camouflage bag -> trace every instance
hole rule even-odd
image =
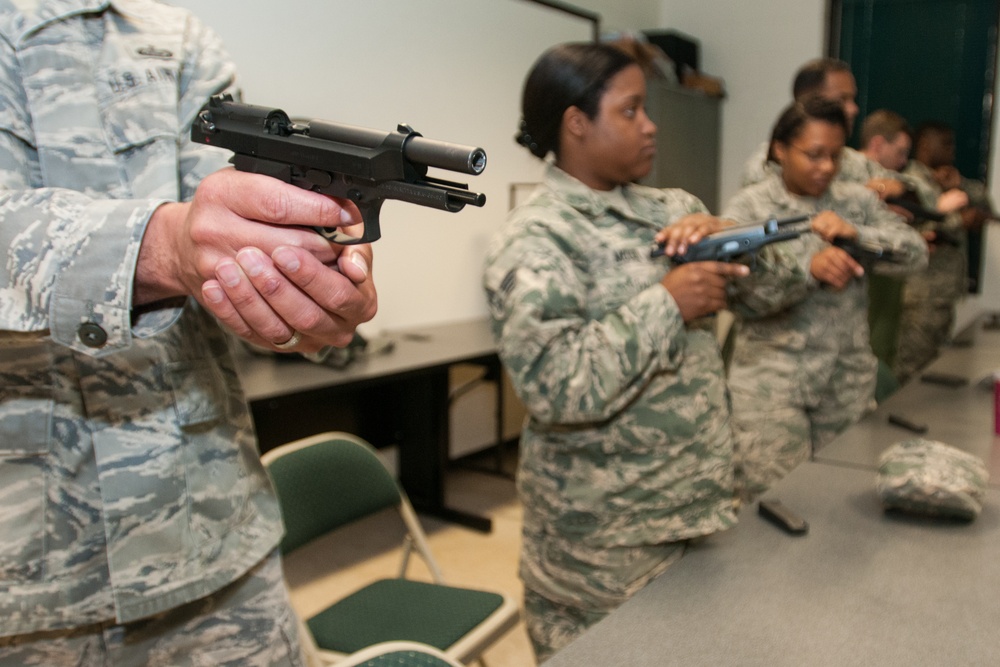
[[[941,442],[920,438],[895,443],[880,456],[877,480],[877,490],[885,509],[894,509],[923,515],[953,517],[972,521],[980,512],[988,481],[987,467],[980,458]]]

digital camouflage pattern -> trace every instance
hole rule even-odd
[[[900,174],[886,169],[860,152],[848,146],[844,146],[840,158],[836,180],[864,184],[874,178],[889,178],[900,179]],[[747,187],[767,179],[770,175],[780,173],[781,168],[777,163],[768,161],[769,142],[764,142],[759,146],[751,157],[745,163],[741,177],[741,187]]]
[[[596,192],[550,164],[543,183],[524,204],[513,211],[490,245],[483,275],[500,355],[529,414],[522,432],[517,484],[526,517],[520,571],[527,589],[551,601],[590,611],[598,598],[620,601],[633,591],[628,587],[668,557],[664,545],[733,526],[732,451],[728,397],[718,345],[710,321],[686,327],[672,297],[659,283],[670,267],[669,260],[649,258],[655,232],[686,214],[707,210],[698,199],[680,190],[660,190],[632,185],[607,193]],[[544,630],[532,637],[544,642]],[[630,558],[646,565],[629,566]]]
[[[526,586],[524,592],[525,625],[537,660],[541,663],[609,614],[682,557],[686,547],[686,541],[653,545],[610,547],[597,551],[577,540],[555,537],[545,532],[527,529],[522,543],[527,554],[521,561],[557,574],[544,577],[550,588],[543,595]]]
[[[898,350],[893,371],[899,382],[905,382],[933,360],[950,338],[955,321],[957,304],[968,291],[967,270],[967,235],[958,212],[945,217],[944,229],[960,243],[957,247],[946,244],[936,244],[932,253],[926,270],[908,278],[903,289]],[[910,178],[920,183],[924,189],[929,191],[935,202],[942,191],[929,168],[916,160],[911,160],[905,170]],[[970,204],[975,202],[977,196],[985,196],[985,189],[979,184],[963,182],[962,188],[970,196]],[[982,192],[976,190],[975,185],[979,185]]]
[[[964,250],[940,246],[942,252],[939,257],[931,256],[929,268],[907,278],[905,287],[895,280],[880,280],[870,287],[876,309],[868,314],[872,326],[883,330],[888,338],[877,340],[878,351],[900,384],[905,383],[913,373],[932,359],[949,334],[954,318],[954,298],[950,281],[940,286],[943,271],[959,270],[964,277]],[[908,168],[901,173],[886,169],[857,150],[844,146],[835,180],[864,185],[874,178],[898,180],[915,193],[920,204],[928,210],[936,210],[940,188],[930,183],[920,174]],[[742,179],[744,187],[760,182],[771,174],[780,174],[780,165],[766,160],[768,145],[766,141],[745,164]],[[957,238],[964,238],[964,233],[950,216],[944,228]],[[955,269],[956,262],[962,262],[961,268]],[[898,331],[898,335],[888,335]]]
[[[941,442],[922,438],[916,438],[894,444],[880,456],[876,488],[884,508],[934,516],[947,516],[973,520],[981,511],[989,476],[985,463],[978,457]]]
[[[299,649],[299,622],[291,609],[284,583],[280,560],[276,552],[234,583],[209,596],[146,619],[123,625],[108,622],[58,633],[45,632],[4,638],[0,636],[0,667],[48,666],[69,664],[81,667],[85,665],[131,665],[149,667],[305,667],[304,657]]]
[[[277,504],[258,457],[249,413],[237,378],[226,334],[192,299],[140,314],[130,308],[137,251],[149,216],[164,201],[190,198],[200,179],[226,164],[227,153],[188,142],[189,125],[208,96],[233,86],[234,71],[217,38],[184,10],[149,1],[42,0],[35,16],[24,17],[6,0],[0,0],[0,243],[3,265],[0,275],[0,613],[0,636],[148,617],[212,593],[240,577],[276,548],[282,531]]]
[[[733,284],[732,310],[738,317],[733,358],[730,365],[729,384],[732,393],[737,482],[744,499],[754,498],[861,416],[872,402],[877,364],[869,342],[866,278],[856,279],[840,292],[820,285],[810,274],[811,258],[829,244],[808,231],[796,239],[764,247],[750,276]],[[926,245],[918,233],[885,207],[873,192],[856,183],[835,180],[825,194],[818,199],[793,196],[786,190],[780,176],[774,173],[764,181],[737,192],[721,216],[743,223],[832,210],[858,229],[859,240],[892,250],[904,260],[898,265],[880,264],[877,270],[899,275],[923,269],[927,260]]]
[[[928,190],[920,179],[906,173],[897,172],[887,169],[861,152],[848,146],[843,147],[835,180],[864,185],[873,179],[891,179],[901,181],[907,188],[915,191],[922,205],[932,211],[936,204],[936,196]],[[741,177],[741,187],[747,187],[763,181],[770,175],[780,173],[781,167],[775,162],[769,162],[767,158],[769,142],[763,142],[745,163]]]

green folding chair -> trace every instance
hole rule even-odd
[[[419,521],[404,493],[368,443],[351,434],[330,432],[289,443],[267,452],[262,458],[276,489],[286,530],[280,549],[286,555],[319,537],[392,507],[401,515],[402,561],[398,576],[370,583],[305,621],[323,660],[332,664],[368,646],[389,641],[410,641],[426,644],[463,663],[476,659],[519,621],[519,606],[503,594],[446,585]],[[431,582],[406,579],[407,567],[413,549],[425,561],[431,574]]]
[[[435,648],[414,642],[386,642],[371,646],[347,657],[338,663],[338,667],[463,667],[463,665]]]

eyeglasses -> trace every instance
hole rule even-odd
[[[807,151],[789,143],[789,148],[796,150],[804,156],[810,162],[814,164],[820,164],[829,159],[834,165],[838,164],[841,158],[841,150],[834,153],[828,153],[821,151]]]

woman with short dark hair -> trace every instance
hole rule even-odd
[[[863,415],[873,401],[877,363],[869,342],[866,269],[899,275],[914,272],[926,266],[927,252],[924,239],[863,185],[835,179],[847,135],[847,124],[841,104],[818,97],[808,97],[785,108],[772,130],[769,158],[781,166],[761,182],[738,191],[723,212],[723,217],[742,223],[807,214],[812,218],[807,230],[798,239],[770,245],[761,252],[751,277],[736,284],[733,310],[740,316],[728,382],[732,391],[738,486],[745,500],[758,495]],[[893,256],[895,262],[864,265],[858,248],[878,248]],[[854,254],[837,244],[854,244]]]
[[[727,528],[734,523],[731,432],[721,356],[709,316],[724,306],[729,279],[747,274],[746,266],[705,261],[675,267],[649,250],[658,241],[672,255],[723,226],[696,197],[677,189],[655,189],[634,184],[652,169],[657,128],[645,113],[645,81],[640,66],[609,44],[567,44],[546,51],[528,75],[523,92],[523,118],[517,140],[539,158],[552,156],[543,181],[526,203],[514,210],[490,246],[484,275],[500,356],[530,416],[522,432],[517,484],[524,511],[520,573],[525,585],[526,622],[538,659],[543,660],[611,611],[681,556],[687,540]]]

